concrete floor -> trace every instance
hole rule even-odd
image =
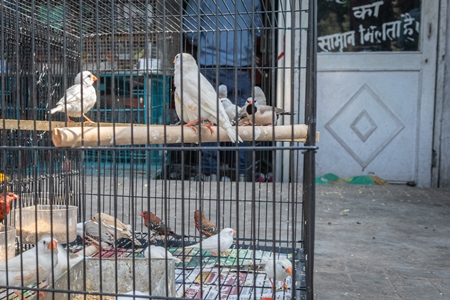
[[[315,271],[314,283],[316,299],[320,300],[353,299],[450,299],[450,189],[422,189],[404,186],[369,186],[339,185],[337,186],[317,186],[316,208]]]

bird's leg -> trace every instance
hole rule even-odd
[[[214,252],[210,252],[212,256],[220,256],[218,254]]]
[[[85,123],[86,124],[87,123],[92,124],[96,122],[94,122],[88,118],[84,113],[83,116],[86,120]]]
[[[206,124],[202,124],[200,125],[208,128],[209,128],[209,129],[213,135],[214,132],[214,129],[212,128],[213,124],[214,123],[210,122]]]
[[[184,125],[184,126],[192,128],[193,130],[197,132],[197,128],[193,127],[199,122],[199,119],[198,119],[191,121],[185,124]]]
[[[283,286],[286,292],[288,291],[288,286],[286,282],[287,281],[283,281]]]
[[[273,293],[275,290],[275,285],[273,281],[271,281],[273,280],[269,278],[269,281],[271,282],[272,288]]]
[[[71,120],[69,116],[67,116],[67,122],[70,123],[75,121]]]
[[[19,290],[14,290],[14,294],[20,299],[24,299],[22,295],[23,294],[18,291]]]

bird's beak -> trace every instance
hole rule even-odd
[[[139,216],[144,217],[144,214],[142,213],[140,213]]]
[[[173,63],[176,63],[176,58],[174,58]]]
[[[233,234],[236,234],[238,232],[235,230],[233,230]]]
[[[291,277],[292,275],[292,268],[287,268],[286,271]]]
[[[95,222],[95,219],[93,218],[91,218],[91,222]]]
[[[253,100],[252,99],[248,99],[247,102],[249,104],[253,104]]]
[[[54,249],[53,250],[57,249],[57,242],[54,240],[52,240],[48,245],[48,250]]]
[[[95,84],[95,82],[99,79],[97,77],[93,75],[92,77]]]

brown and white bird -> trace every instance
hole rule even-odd
[[[148,211],[144,211],[138,215],[144,218],[144,225],[152,231],[157,235],[162,236],[162,235],[171,236],[175,238],[176,239],[180,239],[183,237],[182,236],[175,233],[170,227],[166,226],[160,218],[153,213]]]
[[[144,250],[144,257],[147,258],[153,259],[154,258],[159,258],[170,259],[177,263],[181,263],[183,261],[182,260],[178,258],[173,256],[171,252],[168,251],[163,247],[152,245],[151,245]]]
[[[101,213],[100,215],[97,213],[92,217],[91,222],[95,222],[102,225],[102,231],[108,232],[116,240],[123,238],[129,239],[134,241],[135,245],[141,245],[141,243],[136,239],[131,231],[130,225],[125,224],[116,218],[105,213]]]
[[[174,63],[175,67],[174,78],[175,92],[180,102],[177,106],[183,105],[183,116],[181,116],[181,109],[176,109],[179,118],[190,121],[186,125],[191,127],[196,123],[203,120],[207,120],[210,122],[207,126],[213,134],[212,123],[217,124],[220,128],[224,129],[232,142],[242,142],[242,139],[232,127],[224,108],[222,104],[218,99],[217,93],[212,85],[199,71],[197,63],[193,57],[187,53],[180,53],[175,56]]]
[[[97,77],[88,71],[84,71],[76,75],[74,85],[73,85],[67,89],[65,95],[56,103],[56,107],[50,110],[50,114],[53,114],[57,112],[63,112],[67,115],[68,123],[72,121],[69,117],[83,117],[90,123],[94,123],[85,115],[95,104],[97,100],[97,97],[95,89],[92,85],[97,81]]]
[[[285,280],[288,276],[292,276],[292,265],[291,261],[286,258],[280,258],[275,260],[275,263],[274,262],[273,258],[263,257],[261,259],[261,263],[264,264],[264,270],[266,273],[268,278],[272,285],[272,290],[275,291],[275,284],[273,280],[275,279],[279,281],[283,281],[283,286],[286,291],[288,290],[288,286]],[[276,268],[274,270],[274,263]]]
[[[200,247],[204,250],[209,251],[213,256],[218,256],[219,252],[226,252],[230,248],[233,243],[233,235],[237,232],[231,228],[225,228],[219,233],[210,237],[205,239],[198,243],[193,245],[187,246],[184,248],[200,248]]]
[[[210,237],[216,234],[218,234],[218,230],[216,226],[209,220],[205,217],[204,213],[200,210],[196,210],[194,213],[194,217],[195,225],[196,229],[202,234],[207,237]]]
[[[276,125],[277,121],[279,115],[290,115],[291,113],[279,108],[266,105],[261,105],[256,101],[254,101],[251,97],[247,99],[247,104],[246,111],[247,117],[250,123],[259,126]]]
[[[6,261],[0,262],[0,286],[6,286],[23,287],[34,283],[38,283],[44,280],[48,277],[52,270],[58,263],[58,244],[56,240],[47,236],[42,237],[36,245],[36,246]]]
[[[99,248],[105,247],[106,245],[111,246],[115,245],[116,240],[114,238],[109,232],[109,231],[102,228],[100,236],[100,227],[97,222],[89,221],[85,221],[87,222],[77,224],[77,233],[81,238],[85,237],[87,241],[94,245],[95,245]]]

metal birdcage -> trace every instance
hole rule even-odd
[[[5,202],[11,201],[11,212],[5,214],[0,238],[0,298],[93,299],[192,299],[313,299],[314,225],[316,128],[315,1],[269,0],[233,1],[222,0],[206,1],[186,0],[140,0],[24,1],[2,0],[0,4],[1,51],[0,128],[0,193]],[[230,117],[233,130],[243,138],[243,143],[231,143],[221,127],[222,119],[214,123],[203,120],[189,124],[176,108],[178,97],[186,110],[184,89],[194,89],[199,98],[204,82],[190,87],[183,78],[178,86],[174,65],[179,53],[190,53],[201,70],[189,74],[187,80],[209,75],[214,97],[206,100],[221,107],[221,97],[215,94],[223,82],[221,72],[232,74],[227,97],[236,104],[250,96],[256,103],[257,88],[264,93],[266,105],[283,109],[286,114],[271,118],[273,124],[259,124],[256,116],[244,108],[242,118]],[[84,116],[70,117],[63,112],[49,113],[60,99],[68,102],[77,74],[88,70],[93,74],[96,103]],[[208,247],[208,235],[213,241],[224,228],[234,228],[233,245],[215,250]],[[239,46],[247,29],[249,33],[250,61],[241,65]],[[222,63],[217,49],[206,55],[201,42],[231,49],[223,54],[234,63]],[[283,260],[291,262],[292,271],[270,275],[271,269]],[[161,247],[176,258],[172,260],[166,253],[160,259],[155,253],[145,254],[151,245]],[[154,212],[166,225],[142,217],[144,211]],[[79,96],[86,97],[89,90],[84,83],[77,87]],[[206,219],[194,219],[195,210],[204,213]],[[51,250],[51,238],[55,238],[59,248]],[[250,85],[242,87],[241,76],[249,79]],[[31,254],[32,259],[21,265],[17,262]],[[10,209],[0,200],[0,213]],[[14,253],[7,252],[8,245],[14,245]],[[48,241],[48,249],[42,248],[42,240]],[[182,65],[181,72],[188,75],[189,70]],[[201,231],[211,221],[214,225]],[[193,113],[203,114],[195,107]],[[226,35],[226,45],[220,39]],[[35,249],[43,253],[36,256]],[[95,236],[102,236],[100,243]]]

